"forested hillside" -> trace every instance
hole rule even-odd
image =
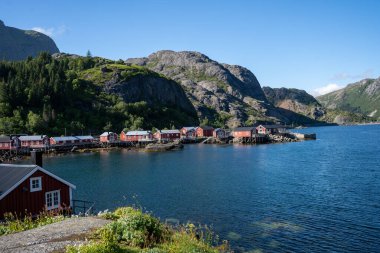
[[[60,135],[65,133],[70,134],[95,134],[105,130],[120,131],[125,128],[130,129],[146,128],[150,129],[154,127],[160,128],[199,123],[194,109],[177,83],[143,67],[129,66],[101,58],[60,55],[53,57],[46,53],[43,53],[36,58],[18,62],[0,62],[0,133],[43,133]],[[145,79],[151,81],[150,89],[176,91],[169,100],[154,94],[145,95],[144,86],[139,88],[139,84],[144,83]],[[141,98],[135,94],[144,94]],[[128,89],[129,85],[134,89]]]

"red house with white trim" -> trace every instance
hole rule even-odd
[[[238,127],[233,130],[232,135],[235,138],[252,138],[256,133],[256,128],[254,127]]]
[[[51,137],[50,140],[50,145],[55,146],[64,145],[68,145],[77,144],[81,141],[79,139],[73,136],[62,136],[60,137]]]
[[[113,143],[117,141],[118,139],[118,135],[116,133],[112,132],[105,132],[100,135],[100,142],[105,143]]]
[[[179,130],[159,130],[154,134],[154,138],[160,141],[170,141],[179,140],[181,135]]]
[[[20,142],[18,138],[16,137],[4,136],[0,136],[0,150],[15,150],[19,148],[20,146]]]
[[[182,127],[180,131],[182,136],[186,137],[187,138],[196,138],[196,127]]]
[[[210,126],[201,126],[196,128],[196,136],[199,137],[212,137],[213,135],[214,128]]]
[[[256,127],[256,129],[257,133],[262,134],[275,134],[288,133],[287,129],[288,127],[281,125],[260,125]]]
[[[29,136],[20,136],[19,139],[21,143],[21,147],[38,148],[43,148],[49,145],[49,138],[45,135],[37,135],[31,136],[27,135]]]
[[[22,216],[26,214],[36,215],[45,210],[51,211],[66,210],[70,209],[72,206],[72,189],[76,189],[76,186],[68,182],[48,171],[37,165],[0,164],[0,219],[3,219],[5,213],[12,213],[19,216]]]
[[[122,131],[120,135],[120,139],[121,141],[130,142],[148,142],[153,140],[153,133],[152,135],[151,131],[130,131],[126,132]]]

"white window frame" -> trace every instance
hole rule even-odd
[[[30,178],[30,192],[32,192],[41,191],[42,189],[42,178],[40,177],[32,177],[34,178]],[[33,186],[33,182],[34,180],[38,180],[39,184],[39,187],[38,188],[34,188]]]
[[[60,190],[56,190],[54,191],[46,192],[45,195],[45,203],[47,210],[50,210],[55,209],[59,207],[61,203],[60,192]],[[47,199],[49,194],[51,194],[52,201],[51,206],[48,206]],[[58,195],[58,202],[55,206],[54,203],[54,193],[57,193]]]

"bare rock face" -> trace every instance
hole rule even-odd
[[[111,79],[104,83],[104,90],[109,93],[118,95],[123,98],[124,101],[130,103],[142,101],[146,101],[150,104],[156,104],[174,106],[178,107],[190,114],[195,114],[194,108],[186,96],[182,88],[174,81],[154,75],[142,75],[124,80],[119,73],[115,73]]]
[[[144,58],[138,58],[128,59],[125,63],[144,66],[154,71],[164,75],[180,83],[192,103],[196,109],[199,117],[202,119],[206,118],[212,120],[217,118],[224,117],[228,119],[226,124],[231,127],[247,124],[256,120],[264,120],[275,121],[279,120],[286,121],[287,119],[283,116],[268,102],[260,85],[253,73],[244,67],[233,65],[221,64],[198,52],[185,51],[181,52],[167,51],[159,51]]]
[[[35,57],[41,52],[47,52],[51,54],[56,53],[60,53],[55,43],[51,38],[44,34],[35,31],[25,30],[5,26],[3,21],[0,20],[0,60],[23,60],[30,56]]]
[[[323,117],[326,113],[326,112],[322,105],[312,96],[303,90],[287,88],[277,88],[263,87],[263,90],[268,100],[274,105],[281,108],[292,111],[299,114],[309,117],[309,118],[317,120]]]

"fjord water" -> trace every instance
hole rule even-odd
[[[186,145],[183,151],[160,153],[150,153],[126,151],[116,151],[54,157],[46,159],[45,168],[75,184],[74,198],[95,201],[97,210],[111,209],[128,204],[140,205],[162,219],[178,219],[180,223],[192,222],[213,225],[213,230],[223,239],[228,239],[236,252],[259,250],[263,252],[344,252],[352,251],[365,252],[380,252],[380,125],[365,126],[328,127],[310,128],[302,131],[317,133],[318,140],[293,143],[251,146],[235,145],[222,146],[201,144],[197,145]]]

